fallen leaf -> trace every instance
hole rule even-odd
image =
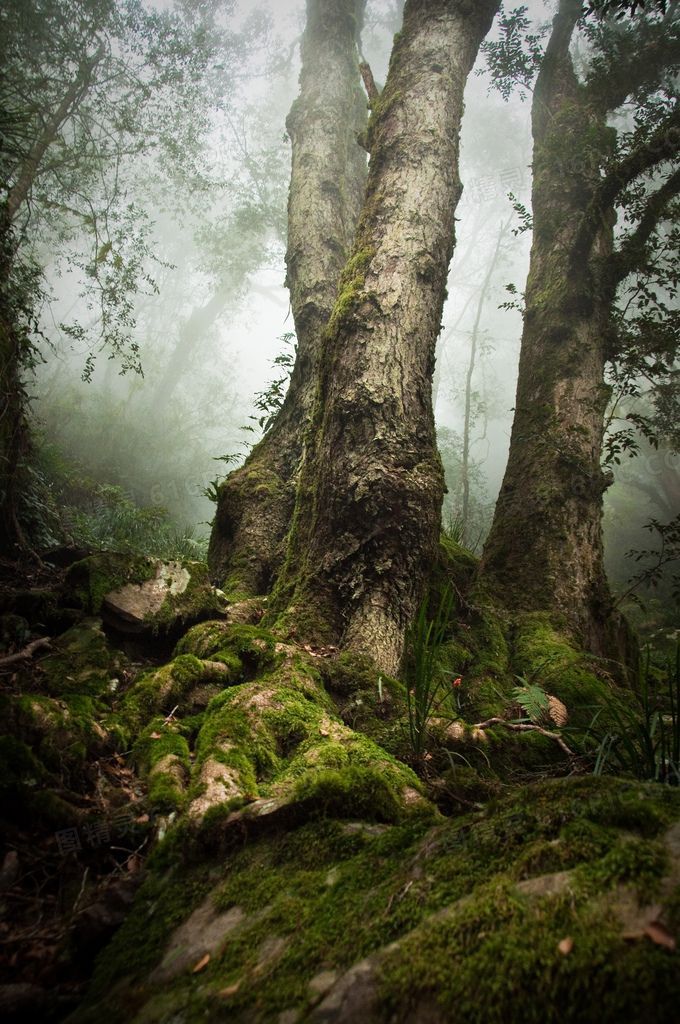
[[[135,818],[135,823],[140,824],[144,824],[149,822],[149,815],[145,813]]]
[[[155,731],[151,733],[149,738],[153,740],[157,740],[161,738],[162,738],[160,733],[159,735],[159,733]]]
[[[328,729],[321,728],[320,727],[319,732],[321,736],[326,737],[330,734]]]
[[[210,954],[206,953],[195,965],[192,970],[193,973],[198,973],[205,969],[209,962],[211,958]]]
[[[557,947],[559,951],[562,955],[568,955],[572,951],[574,943],[572,937],[566,937],[559,942]]]
[[[675,950],[676,946],[676,941],[674,937],[664,925],[658,921],[653,921],[644,926],[644,934],[655,943],[670,950]]]
[[[132,874],[138,872],[142,864],[141,858],[136,854],[132,854],[128,859],[126,863],[126,867],[128,872]]]
[[[228,998],[234,995],[239,990],[240,986],[240,981],[235,983],[224,988],[218,991],[218,995],[221,997]]]

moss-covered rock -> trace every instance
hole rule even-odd
[[[66,594],[89,614],[102,614],[113,627],[124,633],[176,633],[194,623],[224,613],[226,606],[225,597],[210,584],[207,567],[201,562],[162,562],[151,558],[108,552],[103,552],[76,563],[69,569],[66,579]]]

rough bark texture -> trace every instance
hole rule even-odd
[[[352,243],[364,193],[367,157],[356,138],[366,125],[367,107],[358,68],[358,44],[364,0],[309,0],[307,25],[302,43],[301,91],[286,122],[292,145],[292,167],[288,214],[287,278],[297,338],[297,354],[288,394],[272,429],[222,487],[210,544],[209,561],[214,578],[231,593],[265,594],[282,556],[295,501],[296,472],[318,382],[323,332],[333,307],[338,280]]]
[[[314,640],[326,633],[347,647],[372,656],[384,671],[397,673],[402,655],[405,630],[415,611],[438,538],[444,477],[435,442],[431,389],[435,344],[439,332],[448,268],[454,245],[454,213],[462,189],[458,175],[458,145],[465,82],[498,4],[440,1],[429,3],[407,2],[402,32],[396,38],[385,89],[374,107],[367,138],[371,156],[368,188],[353,254],[344,270],[337,302],[328,327],[321,391],[302,475],[287,560],[274,605],[284,609],[291,629]]]
[[[615,133],[607,127],[608,110],[624,100],[631,83],[622,84],[622,95],[604,96],[596,81],[579,84],[568,48],[583,5],[579,0],[562,0],[535,89],[532,114],[534,146],[532,199],[534,227],[515,411],[508,464],[482,561],[481,578],[514,609],[547,611],[563,618],[592,652],[607,657],[620,655],[623,636],[615,616],[604,569],[601,523],[603,493],[609,482],[600,465],[603,425],[610,390],[604,383],[605,362],[615,351],[611,325],[612,305],[619,279],[614,252],[615,198],[627,175],[612,176],[614,184],[609,195],[599,169],[610,160]]]
[[[8,207],[6,203],[0,208],[0,549],[6,555],[26,545],[17,515],[17,502],[21,488],[20,467],[28,446],[28,433],[24,410],[25,396],[21,380],[21,368],[24,340],[17,323],[16,296],[12,293],[11,270],[16,254],[16,246],[10,223]]]

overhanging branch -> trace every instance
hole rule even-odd
[[[619,194],[635,179],[652,170],[661,163],[676,156],[680,151],[680,105],[676,104],[668,118],[647,141],[635,149],[611,168],[596,191],[590,204],[584,215],[574,248],[574,260],[579,263],[590,256],[590,251],[605,214],[613,207]],[[661,211],[672,195],[664,199]],[[657,192],[661,198],[665,186]],[[650,214],[655,208],[650,205]],[[674,174],[668,181],[672,181]]]
[[[680,194],[680,167],[649,197],[636,229],[629,235],[613,258],[612,265],[612,280],[614,285],[618,284],[630,273],[638,269],[644,257],[645,247],[670,202]]]

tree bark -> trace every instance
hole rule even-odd
[[[414,615],[438,541],[444,475],[436,447],[431,397],[435,344],[440,327],[449,261],[453,253],[455,209],[462,190],[458,174],[458,147],[465,81],[499,4],[440,1],[406,3],[402,32],[396,38],[385,89],[373,110],[367,138],[371,156],[367,193],[353,253],[343,272],[338,299],[328,326],[321,386],[300,483],[286,563],[275,594],[274,609],[286,609],[283,621],[292,633],[313,641],[325,636],[372,657],[383,671],[397,673],[402,656],[405,632]]]
[[[20,480],[19,467],[28,445],[28,433],[24,410],[25,398],[20,375],[22,351],[22,337],[17,323],[16,298],[12,290],[11,270],[16,256],[16,245],[11,226],[7,202],[0,209],[0,550],[7,555],[26,545],[16,512]]]
[[[335,301],[338,280],[353,240],[365,187],[366,155],[356,140],[366,124],[367,108],[358,68],[358,44],[365,0],[308,0],[306,29],[303,37],[300,91],[286,123],[292,146],[292,168],[288,210],[287,280],[297,338],[296,360],[287,396],[271,430],[253,450],[243,466],[231,474],[222,486],[209,548],[209,563],[213,577],[232,595],[266,594],[283,556],[294,505],[296,475],[318,382],[324,330]]]
[[[532,197],[534,232],[528,280],[515,412],[507,468],[480,567],[480,580],[512,610],[546,611],[568,625],[589,650],[602,657],[618,657],[621,635],[604,570],[601,522],[603,492],[609,484],[600,464],[605,412],[611,390],[604,383],[605,363],[615,352],[616,340],[612,334],[612,304],[624,270],[615,270],[620,255],[614,252],[615,202],[627,176],[615,173],[603,181],[600,169],[610,161],[615,132],[607,127],[608,105],[595,83],[579,83],[568,47],[583,5],[579,0],[562,0],[534,91],[532,122],[534,144]]]

